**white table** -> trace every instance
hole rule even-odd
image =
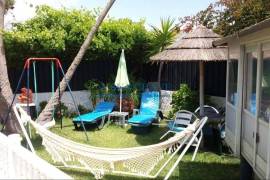
[[[108,115],[108,121],[110,122],[111,117],[115,117],[119,118],[120,122],[119,123],[120,125],[125,126],[126,116],[128,119],[129,113],[127,112],[122,112],[114,111]]]

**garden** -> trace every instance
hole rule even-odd
[[[184,80],[178,78],[177,74],[171,73],[174,88],[164,90],[162,81],[168,81],[167,77],[162,79],[162,75],[167,63],[177,59],[153,59],[166,51],[179,51],[204,49],[219,50],[226,47],[214,47],[212,42],[220,37],[229,35],[269,17],[269,4],[264,1],[249,0],[244,4],[219,0],[193,16],[179,18],[177,23],[173,18],[161,18],[159,27],[151,26],[151,30],[147,29],[144,20],[135,22],[128,18],[117,19],[112,17],[105,18],[115,0],[110,0],[104,10],[96,9],[55,9],[46,5],[37,7],[35,16],[25,22],[12,24],[12,28],[1,33],[0,37],[3,41],[5,52],[2,59],[0,54],[0,119],[2,132],[8,135],[22,133],[22,146],[75,179],[142,179],[146,178],[167,179],[240,179],[240,159],[234,155],[225,140],[224,106],[215,103],[210,96],[204,95],[203,63],[217,59],[200,60],[189,58],[197,53],[189,53],[183,61],[193,59],[193,70],[187,68],[184,70],[196,72],[196,77],[191,75]],[[202,113],[208,108],[223,117],[216,123],[212,123],[211,116]],[[179,39],[183,41],[198,41],[198,44],[180,46],[176,43]],[[9,1],[3,8],[7,11],[13,3]],[[169,100],[163,110],[164,99]],[[163,92],[171,94],[167,97],[163,96]],[[202,44],[199,38],[206,38]],[[165,58],[173,57],[165,53]],[[192,85],[200,81],[200,86]],[[48,66],[41,63],[49,61]]]

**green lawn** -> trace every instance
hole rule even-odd
[[[134,134],[130,126],[123,128],[114,124],[105,127],[101,130],[98,130],[93,127],[87,127],[87,133],[89,137],[89,141],[86,141],[85,136],[83,131],[75,131],[71,119],[64,119],[64,127],[62,131],[58,123],[54,128],[50,129],[55,133],[75,141],[101,147],[111,147],[115,148],[140,146],[153,144],[159,142],[159,139],[163,133],[167,130],[165,127],[152,127],[149,133],[142,135],[138,135]],[[209,152],[205,150],[200,150],[194,162],[191,163],[192,151],[188,152],[179,165],[179,168],[175,170],[170,179],[205,179],[209,180],[213,179],[239,179],[239,161],[238,159],[227,154],[219,156],[212,152]],[[86,171],[80,170],[62,168],[62,170],[71,176],[76,179],[94,179],[92,174]],[[39,156],[52,163],[49,155],[41,144],[41,138],[38,136],[34,136],[33,141],[36,150]],[[140,178],[117,176],[118,175],[109,174],[104,177],[104,179],[140,179]],[[159,179],[163,179],[169,169],[169,166],[160,174]]]

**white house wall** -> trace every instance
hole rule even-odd
[[[241,117],[241,105],[238,100],[237,106],[234,106],[229,102],[226,100],[226,122],[225,120],[226,126],[226,139],[225,139],[227,143],[236,155],[240,155],[240,145],[239,147],[240,141],[240,130],[241,122],[239,117]],[[239,77],[239,71],[241,71],[240,67],[241,67],[240,46],[239,42],[237,41],[231,41],[227,44],[229,44],[229,53],[228,58],[231,59],[237,59],[238,61],[238,81],[237,79],[238,84],[237,89],[238,95],[238,99],[242,96],[240,87],[242,83],[241,78],[243,77]],[[228,78],[229,72],[228,74],[229,69],[227,69],[227,90],[226,99],[230,98],[228,96]]]
[[[270,127],[269,123],[259,120],[249,122],[249,119],[246,112],[242,114],[242,110],[243,83],[243,70],[243,64],[245,60],[245,48],[254,46],[259,49],[258,54],[258,63],[260,62],[261,64],[261,47],[264,48],[270,49],[270,27],[263,30],[247,35],[243,37],[235,37],[227,41],[229,48],[229,59],[233,57],[234,58],[238,59],[238,85],[237,89],[238,93],[238,105],[235,107],[230,104],[226,100],[226,141],[232,149],[234,153],[238,155],[242,154],[248,161],[260,178],[266,179],[270,179]],[[255,142],[254,133],[250,128],[251,126],[255,127],[255,128],[259,134],[259,142]],[[257,96],[256,100],[259,101],[259,96],[260,88],[259,88],[260,79],[257,79]],[[242,127],[241,124],[241,119],[245,119]],[[260,73],[260,68],[256,69]],[[248,127],[246,123],[251,123]],[[256,106],[258,110],[258,101]],[[228,93],[228,87],[226,92]],[[245,117],[241,117],[244,115],[245,113]],[[259,68],[261,66],[258,64]],[[253,146],[256,145],[256,148]]]

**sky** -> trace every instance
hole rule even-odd
[[[175,18],[176,22],[178,17],[181,17],[195,14],[199,11],[205,9],[211,2],[215,2],[217,0],[117,0],[114,4],[109,13],[109,17],[122,18],[127,17],[132,19],[134,21],[138,21],[141,19],[145,19],[146,23],[146,26],[154,25],[155,26],[159,26],[161,17],[168,17]],[[37,5],[46,4],[56,8],[62,8],[60,7],[71,8],[84,8],[91,9],[105,6],[108,0],[16,0],[15,4],[14,9],[9,12],[8,13],[5,18],[6,26],[7,26],[12,22],[19,22],[27,20],[35,15],[35,8]]]

